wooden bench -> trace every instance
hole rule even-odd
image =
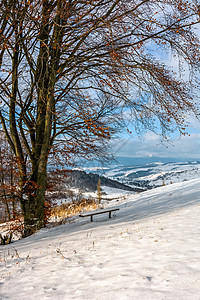
[[[80,214],[79,216],[82,217],[91,217],[91,222],[93,222],[93,216],[96,215],[105,213],[109,213],[109,218],[111,218],[111,213],[115,211],[117,211],[120,209],[118,208],[114,208],[112,209],[104,209],[96,211],[92,211]]]

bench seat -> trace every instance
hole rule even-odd
[[[93,216],[96,215],[105,213],[109,213],[109,218],[111,218],[111,213],[115,211],[117,211],[120,209],[118,208],[114,208],[110,209],[104,209],[93,211],[81,213],[79,216],[82,217],[91,217],[91,222],[93,222]]]

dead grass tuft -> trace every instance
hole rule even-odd
[[[53,219],[56,221],[61,221],[67,218],[71,217],[80,213],[81,212],[86,211],[93,210],[97,209],[99,205],[98,204],[95,199],[86,199],[84,198],[80,200],[75,202],[69,203],[65,203],[58,206],[52,208],[49,217],[49,219]]]

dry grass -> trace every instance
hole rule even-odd
[[[70,222],[70,218],[84,211],[94,210],[98,208],[99,206],[98,201],[94,199],[87,199],[83,198],[83,199],[78,200],[70,202],[71,203],[66,203],[52,207],[51,204],[48,211],[48,215],[46,216],[47,224],[45,225],[53,226],[53,227],[63,223]],[[12,233],[12,240],[14,240],[21,239],[23,232],[23,217],[18,217],[17,219],[0,224],[0,233],[4,236],[8,234]]]
[[[75,202],[62,204],[51,209],[51,214],[50,212],[49,220],[55,219],[53,220],[57,221],[61,221],[72,216],[77,215],[81,212],[85,211],[94,210],[98,208],[99,206],[96,200],[94,199],[84,199],[84,198],[80,200]]]

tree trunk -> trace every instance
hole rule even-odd
[[[23,237],[26,237],[33,234],[33,233],[42,228],[45,226],[45,194],[47,182],[47,179],[46,168],[43,168],[42,172],[37,174],[37,175],[34,181],[29,181],[28,185],[26,188],[26,199],[22,199],[21,203],[24,217],[24,232]]]

